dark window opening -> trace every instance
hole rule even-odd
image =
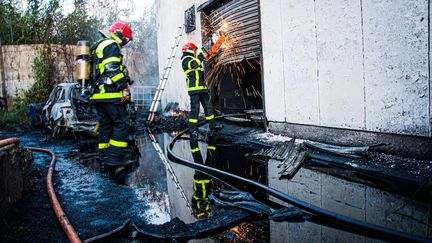
[[[207,77],[210,84],[210,88],[214,106],[219,111],[225,113],[230,113],[241,112],[245,110],[254,110],[263,109],[261,79],[261,67],[259,59],[253,59],[249,60],[244,60],[240,62],[226,64],[219,67],[217,71],[218,74],[213,76]]]
[[[185,11],[185,32],[188,33],[189,33],[195,30],[196,29],[195,12],[195,5],[192,5],[190,8]]]

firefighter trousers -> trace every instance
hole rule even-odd
[[[121,165],[126,162],[128,145],[127,138],[129,134],[129,115],[125,104],[109,103],[98,103],[95,105],[98,115],[99,128],[98,139],[98,148],[104,158],[101,158],[105,164],[112,165]]]
[[[202,92],[200,93],[190,94],[190,106],[189,123],[189,128],[191,133],[192,133],[196,132],[200,107],[200,103],[203,107],[207,122],[208,120],[210,129],[214,129],[215,127],[214,116],[213,107],[210,101],[209,100],[209,94],[206,92]]]

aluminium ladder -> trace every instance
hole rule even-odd
[[[186,195],[184,190],[180,184],[180,183],[172,167],[166,157],[163,150],[158,141],[154,133],[148,128],[147,131],[151,141],[156,151],[163,163],[166,169],[170,174],[171,178],[174,183],[177,190],[180,194],[180,197],[185,201],[186,207],[190,210],[191,214],[194,214],[195,212]]]
[[[160,79],[156,92],[151,104],[150,109],[150,113],[147,120],[148,122],[148,126],[150,126],[153,121],[154,121],[156,112],[158,110],[160,103],[162,94],[165,88],[170,72],[172,68],[173,62],[175,58],[176,54],[176,52],[179,46],[180,40],[183,34],[184,26],[182,26],[178,28],[178,32],[175,38],[174,46],[171,47],[171,50],[168,58],[167,63],[164,69],[164,72]]]

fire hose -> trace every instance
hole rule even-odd
[[[184,159],[174,153],[173,150],[176,141],[180,139],[183,134],[187,133],[190,129],[186,129],[177,135],[167,147],[168,158],[172,161],[199,171],[207,173],[215,177],[222,177],[230,179],[261,190],[274,197],[301,209],[306,213],[316,217],[318,220],[328,224],[332,224],[341,229],[366,236],[387,240],[399,242],[431,242],[428,239],[418,236],[398,231],[384,227],[372,224],[334,213],[295,198],[277,190],[252,180],[241,177],[221,170]],[[207,123],[207,121],[203,121],[197,124],[201,126]],[[214,118],[217,119],[229,116],[228,114]],[[239,114],[234,115],[239,117]]]
[[[48,192],[52,207],[61,226],[63,230],[71,243],[78,243],[82,242],[72,225],[68,219],[59,202],[55,193],[52,181],[54,171],[56,162],[56,157],[54,153],[50,150],[41,148],[26,148],[29,150],[35,152],[40,152],[45,153],[51,156],[51,160],[46,179],[47,190]],[[7,138],[9,139],[0,140],[0,148],[5,146],[12,145],[19,145],[20,141],[18,138]]]

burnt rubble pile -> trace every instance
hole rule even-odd
[[[31,184],[31,165],[33,161],[32,153],[28,150],[23,148],[20,145],[13,144],[0,147],[0,176],[1,180],[0,187],[0,208],[0,217],[3,218],[7,212],[24,194]]]

